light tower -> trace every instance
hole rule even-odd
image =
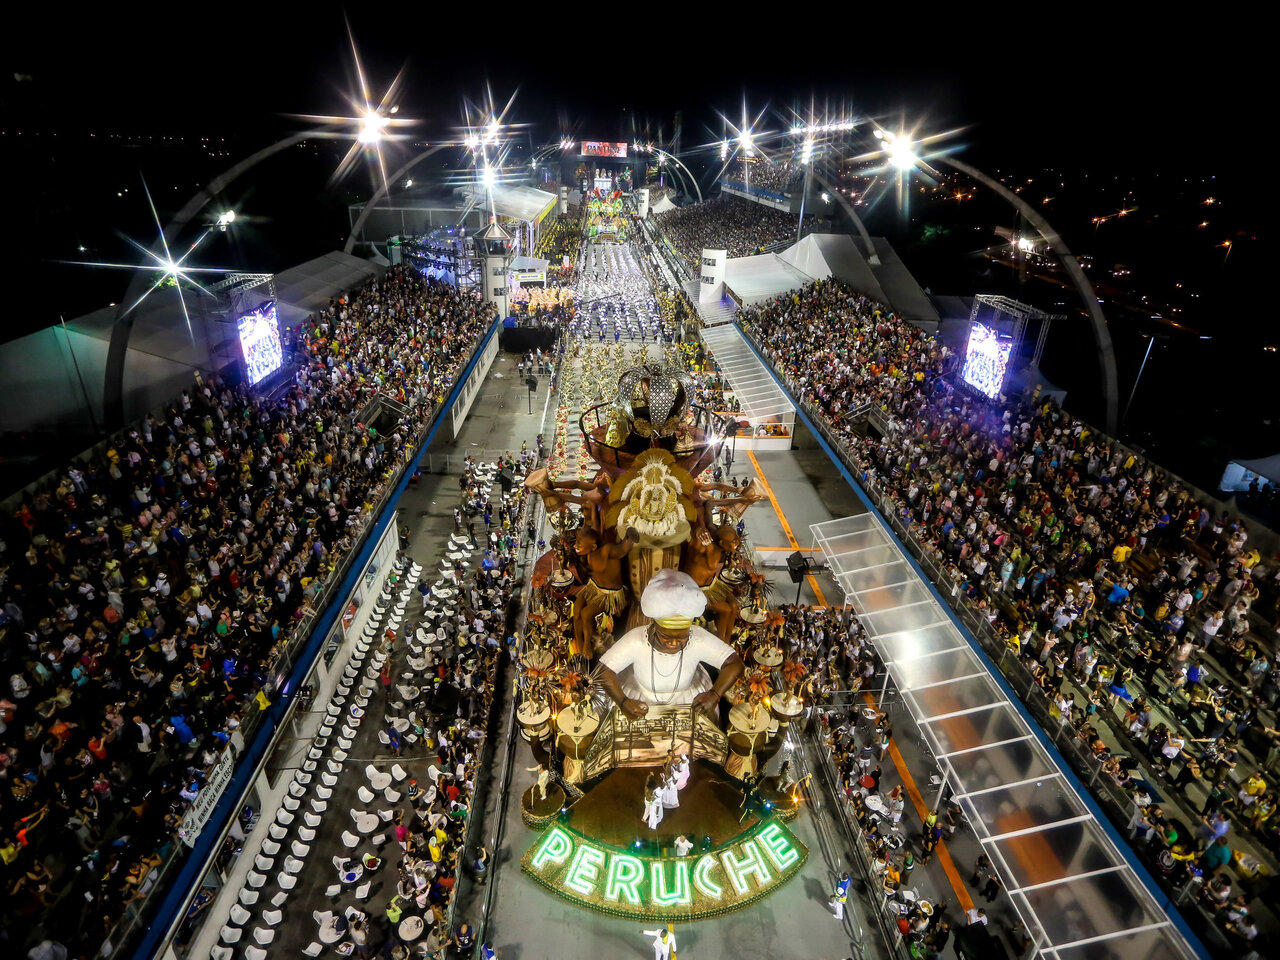
[[[508,289],[508,272],[512,257],[513,239],[494,219],[475,236],[476,251],[482,262],[482,296],[485,302],[492,303],[497,307],[500,319],[509,315]]]

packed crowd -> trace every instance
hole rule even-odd
[[[956,586],[960,601],[979,612],[1037,679],[1052,704],[1053,721],[1070,725],[1116,785],[1129,791],[1137,811],[1130,829],[1144,828],[1151,858],[1172,884],[1194,879],[1228,935],[1250,941],[1257,933],[1235,898],[1257,870],[1253,859],[1232,846],[1229,833],[1280,851],[1280,825],[1274,818],[1275,705],[1280,693],[1275,662],[1277,573],[1266,568],[1245,524],[1196,501],[1194,493],[1151,464],[1047,402],[1001,407],[960,392],[941,376],[953,360],[939,344],[838,283],[811,286],[743,315],[744,325],[805,400],[819,408],[868,482],[887,491],[894,513]],[[883,437],[858,435],[848,414],[866,402],[887,414],[889,429]],[[1161,782],[1196,819],[1172,824],[1171,806],[1143,804],[1146,783]]]
[[[250,711],[266,709],[274,695],[272,668],[310,614],[377,503],[493,316],[481,303],[405,268],[397,268],[308,321],[299,339],[296,384],[275,404],[214,378],[184,393],[161,416],[146,416],[111,447],[73,464],[22,500],[0,541],[0,589],[5,601],[0,633],[0,658],[6,685],[0,704],[0,848],[4,864],[4,929],[37,932],[56,914],[78,943],[94,948],[127,907],[145,899],[160,864],[174,855],[186,808],[198,796],[209,768]],[[383,432],[354,419],[376,390],[397,398],[409,412]]]
[[[548,260],[557,267],[573,263],[577,260],[582,237],[580,217],[566,215],[557,217],[539,236],[533,256]]]
[[[788,160],[776,162],[760,159],[749,159],[739,157],[732,162],[726,175],[729,180],[747,187],[777,194],[783,194],[789,191],[799,179],[805,168],[800,163]]]
[[[684,261],[698,274],[703,248],[726,249],[730,258],[756,255],[765,247],[796,236],[797,221],[791,215],[735,196],[723,194],[713,199],[655,215],[654,219]]]

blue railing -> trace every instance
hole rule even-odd
[[[746,343],[778,386],[792,402],[798,419],[806,426],[851,489],[867,509],[882,521],[882,527],[894,540],[903,556],[982,663],[988,674],[1027,723],[1033,735],[1054,761],[1062,775],[1141,883],[1164,912],[1173,926],[1202,960],[1209,960],[1210,954],[1168,894],[1156,881],[1125,839],[1117,831],[1090,790],[1079,778],[1040,724],[1030,712],[1015,689],[923,569],[878,508],[850,472],[844,460],[828,441],[824,432],[808,416],[802,403],[798,401],[751,338],[734,322]]]
[[[785,195],[763,190],[755,187],[750,187],[745,184],[725,179],[720,180],[721,186],[726,186],[732,189],[740,191],[754,196],[758,196],[785,203],[791,199]]]
[[[185,910],[195,884],[202,879],[230,818],[236,816],[243,795],[270,745],[277,727],[286,714],[294,695],[305,679],[349,596],[367,567],[392,518],[395,506],[445,418],[482,357],[489,342],[499,328],[501,322],[495,321],[479,344],[465,370],[457,377],[445,402],[434,413],[432,423],[415,454],[382,508],[333,599],[312,625],[312,631],[289,674],[280,684],[281,693],[268,709],[256,733],[248,743],[233,775],[183,865],[170,884],[133,956],[137,960],[148,960],[157,955],[181,911]]]

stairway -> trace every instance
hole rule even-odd
[[[694,280],[684,284],[684,289],[689,299],[699,314],[705,327],[715,326],[732,321],[736,313],[736,304],[725,295],[717,302],[703,304],[699,300],[700,280]]]

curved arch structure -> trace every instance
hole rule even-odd
[[[868,262],[874,265],[878,265],[879,261],[868,231],[860,217],[856,213],[853,206],[846,197],[815,168],[811,171],[813,176],[823,188],[834,197],[841,208],[854,224],[865,246]]]
[[[135,271],[128,288],[117,309],[113,324],[104,374],[104,424],[108,432],[123,426],[123,382],[127,352],[133,321],[133,312],[124,304],[136,304],[149,278],[143,271]],[[226,189],[240,176],[261,161],[317,134],[310,131],[283,138],[234,165],[193,195],[162,231],[165,243],[172,249],[179,233],[207,204]],[[151,250],[158,255],[164,248],[158,240]]]
[[[355,239],[362,230],[369,215],[380,200],[387,195],[391,183],[397,182],[417,165],[445,147],[454,145],[449,143],[440,143],[426,149],[408,161],[381,184],[362,210],[344,244],[343,253],[350,254],[355,244]]]
[[[692,184],[698,198],[698,202],[703,202],[703,197],[701,191],[696,179],[689,170],[677,156],[667,151],[661,151],[659,155],[668,157],[685,173]]]
[[[1118,386],[1115,354],[1107,323],[1093,288],[1075,256],[1045,218],[1032,206],[1005,186],[971,165],[949,156],[937,156],[929,161],[944,163],[982,183],[1013,205],[1047,241],[1066,270],[1089,315],[1098,351],[1105,413],[1105,430],[1114,437],[1118,427]]]

